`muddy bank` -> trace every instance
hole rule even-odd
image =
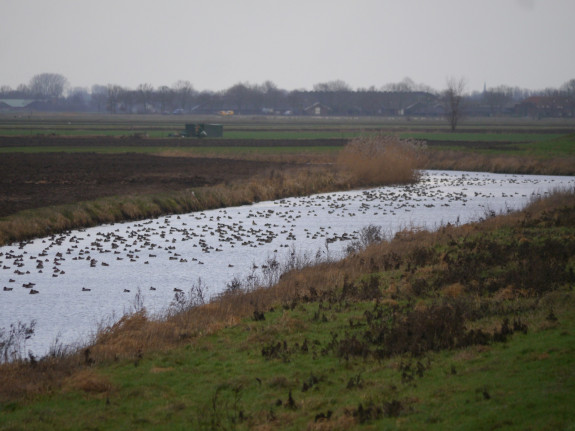
[[[0,218],[22,210],[64,204],[110,196],[132,194],[148,194],[178,191],[183,189],[243,180],[268,171],[285,169],[287,165],[283,163],[262,162],[213,158],[196,158],[162,157],[136,153],[114,154],[79,153],[48,153],[40,154],[18,153],[4,153],[0,159]]]

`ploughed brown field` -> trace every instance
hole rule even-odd
[[[42,154],[16,153],[5,153],[0,156],[0,218],[22,210],[69,203],[117,195],[136,194],[152,194],[243,180],[270,170],[282,168],[286,164],[278,163],[211,158],[179,157],[162,157],[136,153],[114,154],[79,153],[46,153]]]

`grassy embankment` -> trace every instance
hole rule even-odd
[[[575,294],[575,197],[572,190],[533,203],[522,212],[490,217],[477,224],[445,227],[436,232],[402,232],[389,241],[377,242],[377,230],[365,230],[364,249],[339,262],[299,264],[300,270],[287,271],[276,286],[247,292],[232,289],[210,304],[202,305],[197,290],[181,296],[165,319],[151,320],[142,309],[109,328],[103,328],[90,348],[69,356],[56,351],[54,356],[2,365],[0,376],[0,429],[260,429],[426,429],[568,429],[575,421],[572,401],[575,390]]]

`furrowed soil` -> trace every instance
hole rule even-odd
[[[279,163],[211,158],[165,157],[134,153],[113,154],[79,153],[5,153],[0,158],[0,218],[23,210],[70,203],[118,195],[137,194],[153,194],[176,191],[190,188],[244,180],[258,174],[262,174],[269,170],[285,168],[285,164]]]

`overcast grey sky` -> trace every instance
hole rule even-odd
[[[341,79],[355,89],[401,81],[405,76],[441,91],[449,76],[466,78],[468,91],[501,85],[517,86],[536,90],[560,85],[575,77],[575,0],[164,0],[0,0],[0,85],[16,86],[28,82],[33,75],[46,72],[63,74],[75,86],[89,87],[94,84],[116,84],[133,88],[142,83],[172,86],[177,80],[189,80],[197,90],[223,90],[239,82],[260,83],[269,80],[285,90],[310,89],[317,83]]]

